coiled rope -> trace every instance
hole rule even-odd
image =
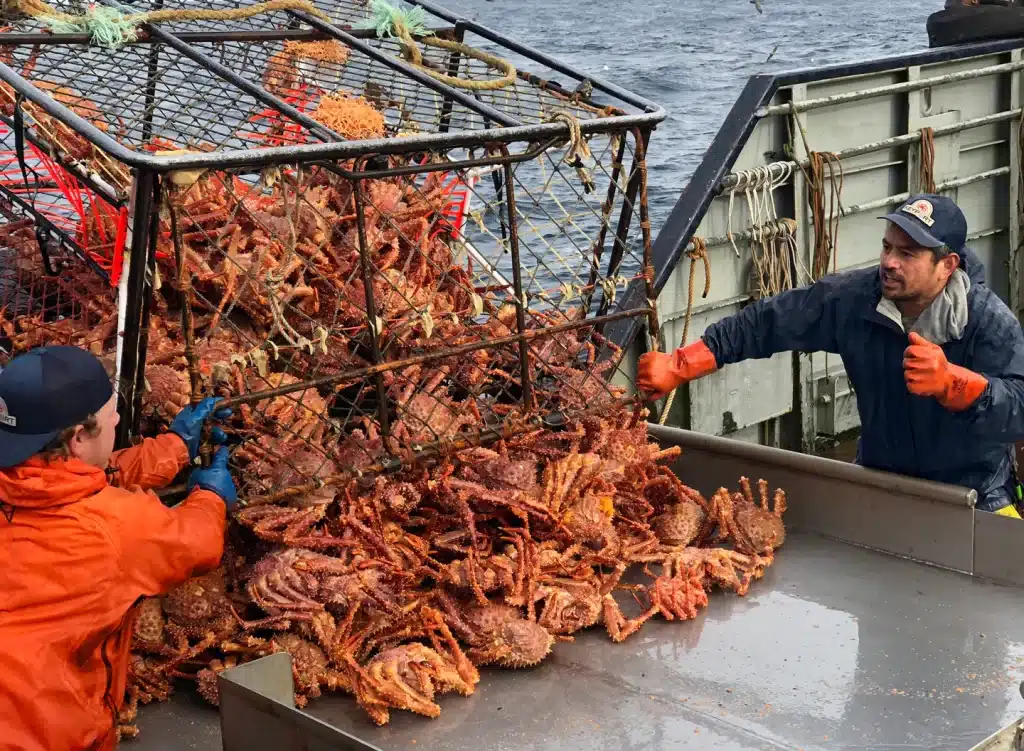
[[[921,137],[919,175],[919,187],[922,192],[933,194],[936,189],[934,178],[935,147],[934,140],[934,130],[930,127],[923,127],[920,132]]]
[[[751,232],[756,234],[756,239],[751,241],[751,254],[757,276],[757,298],[773,296],[783,291],[794,288],[793,269],[806,270],[800,261],[795,236],[797,225],[796,220],[789,218],[776,218],[770,222],[752,228]]]
[[[687,307],[685,315],[683,332],[679,346],[683,347],[686,345],[693,309],[696,266],[698,262],[703,262],[705,280],[702,298],[706,298],[710,292],[711,284],[711,270],[707,253],[707,248],[705,240],[695,235],[691,240],[692,248],[685,252],[690,261],[688,287]],[[659,419],[659,424],[664,425],[673,404],[678,388],[668,394],[665,404]]]
[[[394,7],[384,0],[371,0],[370,8],[374,18],[363,26],[375,29],[379,38],[394,38],[399,41],[405,61],[435,79],[450,86],[468,90],[483,91],[499,90],[515,83],[517,76],[516,68],[506,60],[463,43],[441,39],[428,33],[426,25],[426,12],[418,6],[407,12]],[[464,79],[442,73],[425,64],[422,53],[416,43],[414,35],[421,37],[420,41],[425,45],[460,53],[469,58],[475,59],[503,73],[503,78],[483,80]]]
[[[198,9],[167,9],[128,14],[124,14],[112,7],[92,5],[86,13],[72,14],[62,12],[42,0],[2,0],[2,9],[5,15],[19,13],[43,22],[55,33],[88,33],[93,44],[115,50],[137,39],[137,29],[140,24],[179,21],[231,21],[284,10],[300,10],[329,22],[329,17],[308,0],[269,0],[249,6],[222,10]]]

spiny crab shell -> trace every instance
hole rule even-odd
[[[165,630],[165,619],[160,599],[154,597],[145,599],[136,606],[135,621],[133,629],[133,634],[136,642],[143,648],[155,648],[163,645]]]
[[[484,448],[475,448],[461,454],[462,465],[461,470],[464,475],[474,475],[487,487],[493,489],[512,489],[527,492],[536,490],[538,486],[538,466],[536,461],[528,460],[511,460],[492,450]]]
[[[146,388],[143,399],[147,411],[153,413],[160,418],[169,422],[183,409],[190,405],[190,386],[187,373],[180,371],[169,365],[149,365],[146,370]]]
[[[463,610],[463,618],[477,633],[478,649],[470,650],[468,656],[477,664],[487,664],[493,662],[506,667],[517,668],[528,667],[538,664],[550,654],[554,641],[553,635],[538,623],[524,619],[521,612],[516,608],[504,605],[492,604],[485,606],[473,605]],[[500,657],[492,657],[489,653],[493,647],[504,648]]]
[[[784,490],[777,489],[774,495],[773,506],[769,508],[768,495],[768,483],[763,479],[758,481],[761,505],[755,505],[748,479],[744,477],[740,480],[743,494],[733,494],[735,504],[735,517],[737,524],[745,530],[751,542],[752,552],[763,554],[780,547],[785,542],[785,528],[781,518],[786,509],[786,498]]]
[[[325,479],[338,473],[338,468],[333,460],[312,446],[303,446],[273,465],[264,481],[270,491],[276,491],[291,487],[310,485],[312,481]],[[337,495],[337,485],[324,485],[319,488],[312,489],[291,500],[290,505],[304,508],[321,505],[326,505],[334,501]]]
[[[174,588],[162,599],[162,606],[170,629],[178,629],[187,636],[200,638],[212,633],[230,632],[237,624],[231,611],[226,591],[223,572],[216,570],[205,575],[193,578]]]
[[[684,500],[671,506],[662,514],[654,519],[652,526],[660,542],[664,544],[678,546],[688,546],[702,536],[702,531],[707,528],[708,513],[696,503],[688,500]]]

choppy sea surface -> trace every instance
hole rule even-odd
[[[526,43],[579,68],[612,81],[665,107],[670,116],[656,131],[649,154],[651,218],[657,232],[747,80],[753,74],[833,64],[908,53],[928,46],[925,26],[927,15],[943,8],[943,0],[761,0],[762,14],[750,0],[516,0],[440,0],[441,5]]]

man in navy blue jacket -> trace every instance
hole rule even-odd
[[[711,325],[699,341],[670,353],[646,353],[639,361],[637,386],[659,398],[685,382],[707,375],[730,363],[766,357],[786,350],[839,353],[856,394],[862,427],[856,462],[871,468],[974,488],[978,494],[977,508],[1019,518],[1012,502],[1016,488],[1012,444],[1024,438],[1024,335],[1015,314],[984,284],[984,269],[977,255],[966,247],[966,217],[951,199],[936,195],[915,195],[888,216],[879,267],[827,276],[816,283],[755,302],[737,314]]]

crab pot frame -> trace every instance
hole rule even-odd
[[[606,380],[618,363],[618,350],[599,334],[604,324],[626,317],[654,317],[648,308],[618,311],[616,297],[625,286],[650,278],[644,159],[650,132],[665,114],[658,106],[422,1],[438,39],[462,43],[516,63],[516,79],[505,87],[472,88],[495,79],[495,71],[462,48],[421,43],[422,66],[406,61],[400,43],[351,26],[368,18],[362,2],[317,2],[331,23],[298,11],[277,11],[243,20],[143,24],[138,39],[114,52],[85,45],[82,35],[43,34],[37,21],[20,18],[0,40],[0,116],[14,140],[0,191],[103,273],[120,303],[118,367],[122,376],[122,443],[165,422],[187,402],[212,393],[236,402],[233,431],[243,442],[234,450],[257,494],[331,476],[339,468],[403,466],[412,456],[497,434],[543,415],[567,416],[622,397]],[[30,162],[46,173],[47,193],[23,166]],[[135,3],[129,11],[174,7],[174,3]],[[217,9],[247,5],[216,2]]]

